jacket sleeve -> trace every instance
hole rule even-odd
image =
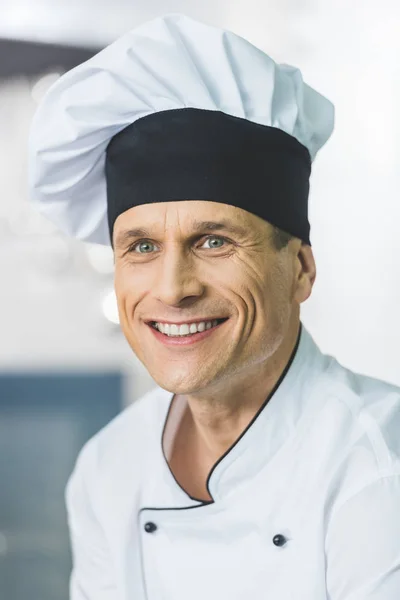
[[[382,476],[345,501],[333,516],[327,532],[326,541],[326,579],[328,600],[400,600],[400,473]]]
[[[90,491],[94,496],[93,484],[96,466],[95,457],[95,439],[91,439],[81,450],[72,473],[65,488],[65,502],[66,506],[73,565],[69,583],[69,600],[114,600],[118,598],[112,559],[103,530],[94,512]]]

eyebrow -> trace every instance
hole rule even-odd
[[[195,220],[192,225],[192,229],[194,233],[216,231],[225,231],[236,235],[243,236],[248,235],[249,231],[248,228],[238,225],[226,220],[218,221],[199,221]],[[144,228],[134,228],[121,231],[116,238],[116,247],[123,247],[128,243],[140,237],[151,237],[151,232]]]

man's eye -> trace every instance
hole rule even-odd
[[[139,248],[145,246],[154,246],[154,245],[151,241],[147,240],[143,240],[138,242],[137,242],[132,245],[128,248],[128,253],[134,253],[145,254],[150,253],[146,250],[143,252],[139,250],[136,253],[136,248]],[[212,240],[222,240],[223,242],[230,241],[225,238],[225,237],[213,235],[209,235],[205,240],[204,243],[209,241]],[[218,246],[213,245],[208,249],[213,249],[213,248],[217,249],[223,246],[220,245]]]
[[[222,237],[223,236],[218,236],[212,235],[207,237],[204,243],[210,240],[211,239],[215,239],[225,241],[227,241],[226,238]],[[210,248],[218,248],[222,246],[220,246],[213,246]]]
[[[128,252],[135,252],[135,248],[138,247],[145,245],[153,245],[152,242],[146,241],[139,241],[141,242],[137,242],[129,247],[128,250]],[[140,253],[148,253],[146,252],[137,252]]]

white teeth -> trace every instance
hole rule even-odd
[[[210,329],[218,324],[218,319],[213,321],[196,323],[189,324],[184,324],[179,326],[175,324],[169,324],[155,323],[154,326],[160,331],[165,334],[169,336],[185,336],[206,330]]]

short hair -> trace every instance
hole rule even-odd
[[[275,226],[273,226],[272,233],[272,240],[273,246],[275,250],[279,251],[286,247],[290,241],[296,237],[286,232]]]

